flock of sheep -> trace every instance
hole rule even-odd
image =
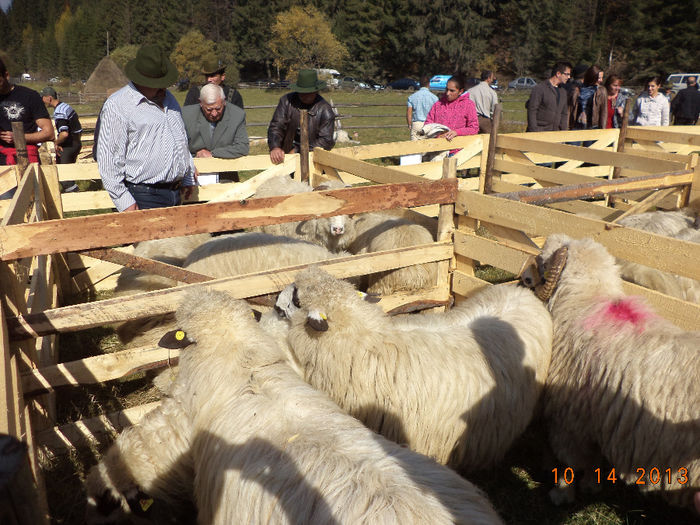
[[[595,489],[594,469],[607,461],[627,484],[644,479],[643,489],[658,492],[672,504],[700,511],[700,332],[686,332],[656,315],[642,299],[624,295],[621,277],[652,270],[639,268],[624,271],[600,243],[553,234],[518,282],[492,286],[445,312],[389,316],[377,305],[378,295],[433,286],[436,278],[434,264],[376,274],[363,281],[342,281],[313,266],[298,273],[294,282],[273,298],[274,307],[257,315],[246,302],[200,287],[189,293],[175,315],[152,322],[129,322],[119,331],[122,339],[181,349],[178,372],[164,388],[164,401],[138,424],[123,431],[87,478],[87,523],[158,522],[160,503],[177,515],[189,503],[196,504],[198,524],[264,523],[495,524],[503,522],[484,494],[466,479],[470,473],[496,464],[535,417],[542,417],[548,428],[552,450],[561,464],[584,474],[583,484]],[[435,232],[404,219],[375,213],[262,227],[258,231],[215,237],[199,236],[138,244],[134,253],[175,264],[210,277],[222,277],[361,253],[433,242]],[[666,220],[686,224],[667,234],[699,243],[696,223],[680,211],[661,217],[645,213],[628,226],[645,229]],[[174,281],[124,271],[117,287],[123,294],[175,285]],[[261,187],[257,197],[296,193],[312,189],[285,177]],[[551,493],[554,502],[572,501],[574,485],[563,481]],[[677,288],[697,287],[698,283],[679,281]]]

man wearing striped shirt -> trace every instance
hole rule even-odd
[[[57,92],[51,86],[47,86],[41,92],[42,99],[45,105],[53,108],[53,116],[57,133],[55,141],[56,161],[59,164],[70,164],[75,163],[82,147],[81,138],[82,127],[77,114],[73,108],[66,103],[59,100]],[[77,191],[78,187],[74,181],[62,181],[61,184],[64,192],[70,192]]]
[[[179,105],[172,94],[166,90],[178,77],[177,69],[158,46],[147,45],[140,48],[135,59],[126,64],[125,73],[131,82],[108,98],[101,111],[99,136],[97,140],[96,157],[104,188],[110,195],[118,211],[126,211],[172,206],[181,204],[180,190],[184,191],[185,197],[189,196],[195,181],[195,168],[189,151],[186,133]]]

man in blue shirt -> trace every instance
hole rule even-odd
[[[103,185],[119,211],[127,211],[178,205],[181,201],[180,190],[188,197],[195,182],[195,168],[189,150],[187,137],[178,102],[166,88],[174,83],[178,76],[178,71],[162,50],[155,45],[145,45],[139,49],[135,59],[126,64],[125,74],[132,81],[108,98],[101,111],[99,136],[97,140],[96,157]]]
[[[422,76],[420,80],[420,89],[416,92],[408,97],[407,106],[407,122],[410,133],[411,140],[418,140],[418,133],[423,127],[423,125],[432,106],[439,98],[429,90],[430,78],[427,76]]]
[[[75,163],[82,147],[81,138],[82,127],[77,114],[73,108],[66,103],[59,100],[58,95],[53,87],[47,86],[41,91],[42,99],[45,105],[54,108],[53,116],[57,133],[55,141],[56,161],[59,164],[68,164]],[[63,181],[61,184],[64,192],[70,192],[79,190],[74,181]]]

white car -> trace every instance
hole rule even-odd
[[[696,78],[696,82],[700,77],[700,73],[673,73],[666,78],[666,84],[672,84],[671,90],[675,93],[687,87],[687,78],[693,76]]]
[[[508,83],[508,89],[532,89],[537,85],[537,81],[530,77],[519,77]]]

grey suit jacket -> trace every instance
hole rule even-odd
[[[203,115],[199,104],[182,107],[182,115],[187,133],[190,152],[194,155],[198,150],[207,149],[212,153],[213,157],[222,158],[236,158],[247,155],[249,151],[249,141],[245,124],[245,112],[233,104],[227,103],[223,114],[216,126],[212,136],[210,124]]]

